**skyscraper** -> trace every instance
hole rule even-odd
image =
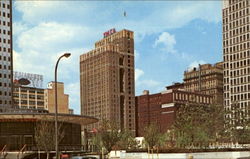
[[[236,124],[245,117],[249,116],[250,102],[250,40],[249,35],[250,31],[249,27],[250,17],[250,0],[224,0],[223,3],[223,47],[224,69],[224,104],[226,111],[233,112],[232,109],[236,108],[241,110],[241,113],[227,113],[226,118],[232,124]]]
[[[81,114],[86,115],[93,116],[101,120],[104,119],[117,122],[121,129],[128,129],[135,132],[135,105],[134,82],[134,41],[133,32],[128,30],[124,30],[117,32],[113,28],[109,31],[104,33],[104,38],[95,43],[95,49],[80,56],[80,70]],[[92,126],[92,128],[98,128],[100,122]]]
[[[12,67],[12,17],[12,1],[10,0],[1,0],[0,3],[0,111],[4,109],[6,109],[10,107],[12,103]]]

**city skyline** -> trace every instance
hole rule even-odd
[[[14,54],[14,71],[19,71],[43,74],[45,83],[53,80],[53,74],[55,62],[59,55],[65,52],[72,52],[72,57],[62,62],[59,67],[59,81],[64,82],[66,91],[70,98],[70,107],[75,109],[78,114],[80,113],[79,56],[83,53],[93,49],[93,43],[101,39],[105,31],[115,27],[117,31],[124,29],[135,31],[135,67],[136,71],[135,79],[136,95],[140,95],[143,89],[149,89],[152,93],[164,90],[164,87],[174,82],[182,81],[183,76],[183,72],[191,66],[196,66],[200,63],[214,63],[222,60],[222,32],[221,15],[222,3],[217,1],[197,2],[174,2],[170,1],[166,2],[131,2],[127,1],[123,2],[92,2],[86,1],[82,2],[34,1],[14,1],[13,6]]]

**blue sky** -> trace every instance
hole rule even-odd
[[[14,45],[14,70],[19,71],[40,74],[44,75],[44,88],[48,82],[53,80],[54,66],[58,57],[65,52],[71,52],[72,56],[68,59],[63,59],[60,63],[58,70],[58,80],[65,83],[65,93],[70,94],[70,107],[74,109],[76,113],[80,113],[80,96],[79,73],[79,56],[84,53],[94,48],[94,42],[102,38],[104,32],[115,27],[118,31],[124,28],[131,30],[135,32],[135,46],[136,58],[135,63],[136,69],[135,73],[136,81],[136,95],[140,95],[144,89],[148,89],[151,93],[155,93],[164,90],[166,86],[172,84],[172,82],[181,82],[183,78],[183,72],[189,68],[196,66],[200,63],[214,63],[222,60],[222,33],[221,10],[222,5],[220,1],[92,1],[14,1],[13,15]],[[126,18],[123,15],[125,10],[127,14]]]

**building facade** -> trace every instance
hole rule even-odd
[[[249,38],[250,31],[249,27],[250,17],[250,0],[230,0],[226,1],[223,1],[223,48],[224,70],[224,107],[229,113],[232,107],[237,107],[243,111],[238,115],[234,113],[230,113],[226,114],[226,119],[229,119],[230,123],[234,125],[235,120],[242,119],[242,117],[249,117],[250,95],[250,36]]]
[[[40,88],[29,87],[21,86],[17,86],[19,87],[14,87],[13,96],[13,103],[15,108],[28,109],[49,110],[45,107],[44,98],[44,89]]]
[[[95,48],[91,51],[81,55],[80,58],[80,70],[81,114],[86,115],[93,116],[100,119],[104,119],[117,122],[121,129],[128,129],[135,132],[135,114],[134,67],[134,36],[132,31],[124,30],[117,32],[113,29],[104,33],[104,38],[95,43]],[[90,129],[99,127],[99,123],[91,126]]]
[[[177,111],[179,107],[188,103],[192,104],[191,105],[195,104],[199,104],[208,105],[213,103],[213,96],[198,93],[190,92],[183,91],[182,89],[176,89],[176,87],[182,86],[178,84],[179,85],[172,86],[167,87],[170,88],[175,88],[173,89],[167,89],[167,90],[160,93],[154,94],[149,94],[149,91],[145,91],[144,90],[143,95],[139,96],[136,97],[136,110],[137,114],[136,119],[136,136],[143,136],[145,128],[150,124],[155,123],[157,124],[161,132],[163,133],[165,132],[171,127],[175,120],[176,111]]]
[[[23,109],[44,110],[48,110],[48,108],[45,108],[44,97],[44,89],[42,88],[43,80],[43,76],[41,75],[14,71],[13,74],[13,107],[17,109]],[[21,85],[22,82],[19,81],[24,79],[25,79],[30,83],[26,85]]]
[[[201,65],[197,68],[196,67],[191,70],[185,71],[184,74],[184,90],[190,92],[196,92],[208,95],[212,95],[215,103],[222,105],[223,105],[223,62],[220,62],[213,65],[209,64],[205,64]]]
[[[0,1],[0,110],[3,109],[7,109],[11,107],[12,103],[12,73],[13,68],[12,61],[12,1],[10,0],[3,0],[5,1]]]
[[[58,113],[69,114],[69,95],[64,93],[64,83],[60,82],[57,82],[57,89],[58,107]],[[45,105],[45,109],[47,109],[50,113],[54,113],[55,111],[55,82],[52,82],[48,83],[48,88],[44,90],[44,96],[45,102],[44,100]]]
[[[54,113],[55,111],[55,106],[54,108],[55,102],[55,83],[53,82],[48,83],[48,88],[44,89],[45,88],[40,88],[20,85],[14,81],[14,85],[13,98],[14,108],[19,109],[26,109],[30,110],[47,111],[50,113]],[[64,84],[58,81],[57,85],[58,91],[57,90],[58,100],[58,113],[67,114],[73,114],[73,109],[69,109],[69,95],[65,94],[64,93]]]
[[[6,146],[7,151],[18,151],[25,146],[25,151],[38,151],[39,149],[36,139],[36,130],[41,131],[36,127],[42,120],[46,127],[51,129],[53,132],[54,126],[54,113],[38,113],[32,112],[34,113],[26,112],[6,112],[4,113],[0,113],[0,145],[1,149]],[[66,114],[58,114],[58,123],[61,128],[59,134],[63,133],[63,137],[59,143],[59,150],[71,150],[75,151],[78,150],[82,150],[81,139],[81,126],[97,122],[98,121],[96,118],[85,116]],[[49,132],[43,132],[47,135],[54,135],[53,133]]]

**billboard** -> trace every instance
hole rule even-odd
[[[30,87],[41,88],[43,87],[43,75],[29,73],[21,72],[14,71],[13,73],[13,77],[14,83],[18,83],[19,80],[25,79],[29,80],[30,84],[26,85]]]

